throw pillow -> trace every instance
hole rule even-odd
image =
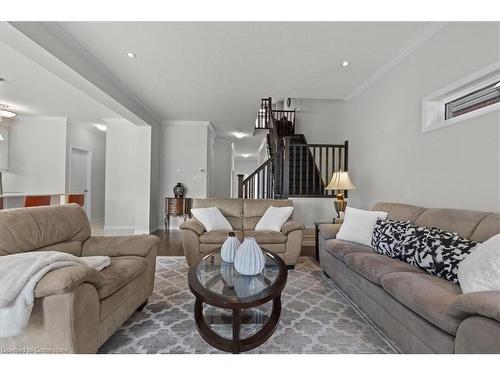
[[[208,208],[195,208],[191,209],[191,212],[196,219],[202,224],[207,232],[218,230],[232,231],[233,229],[231,225],[218,208],[214,207],[210,207]]]
[[[372,246],[377,253],[394,258],[399,258],[404,240],[408,238],[408,233],[413,227],[409,221],[400,221],[388,219],[377,219],[376,227],[374,229],[372,237]]]
[[[344,219],[336,238],[340,240],[355,242],[367,246],[371,247],[373,231],[379,218],[384,219],[387,217],[387,213],[379,211],[370,211],[347,207],[345,213]]]
[[[408,227],[403,239],[399,244],[400,249],[397,257],[407,263],[425,270],[430,274],[447,280],[454,283],[458,282],[457,275],[458,269],[458,265],[472,250],[477,244],[477,242],[468,240],[461,237],[456,233],[444,231],[438,228],[421,227],[412,225]]]
[[[500,290],[500,234],[497,234],[486,241],[478,245],[458,266],[458,279],[463,293],[493,290]]]
[[[290,217],[293,211],[294,207],[278,207],[270,206],[266,211],[257,224],[255,228],[256,231],[264,231],[264,230],[280,232],[282,227]]]

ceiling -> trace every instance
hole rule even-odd
[[[238,129],[252,134],[258,104],[261,97],[283,97],[344,99],[359,87],[378,70],[393,59],[401,49],[430,25],[423,22],[177,22],[63,22],[58,24],[122,83],[163,120],[189,120],[210,121],[219,137],[234,139],[230,134]],[[339,65],[344,60],[350,60],[350,65],[346,69]],[[136,58],[127,58],[127,52],[135,52]]]
[[[102,118],[117,118],[116,114],[92,98],[83,93],[23,55],[0,40],[0,76],[6,81],[0,81],[0,103],[6,104],[19,115],[36,116],[56,116],[67,117],[77,122],[85,124],[102,123]]]

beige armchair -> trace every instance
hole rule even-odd
[[[81,207],[75,204],[69,205],[40,207],[4,210],[0,211],[0,256],[39,250],[65,252],[77,256],[105,255],[111,257],[111,265],[100,272],[84,265],[60,268],[49,272],[39,281],[35,289],[35,301],[27,329],[21,336],[0,338],[0,351],[7,353],[94,353],[125,321],[132,313],[145,304],[153,291],[158,237],[148,235],[108,237],[91,237],[90,225],[86,215]]]
[[[295,265],[300,254],[302,242],[303,225],[291,218],[283,225],[281,232],[267,231],[255,231],[256,225],[269,206],[281,207],[294,205],[291,200],[224,199],[219,197],[212,199],[196,199],[193,203],[193,208],[217,207],[232,225],[234,234],[242,241],[246,237],[254,237],[261,247],[274,252],[280,256],[291,269]],[[183,246],[186,259],[189,265],[195,264],[204,254],[221,247],[229,232],[219,230],[208,232],[198,220],[193,218],[180,225],[183,232]]]

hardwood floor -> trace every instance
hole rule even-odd
[[[177,229],[172,229],[167,233],[163,230],[152,233],[160,238],[160,242],[158,246],[158,256],[183,256],[184,254],[182,244],[182,231]],[[315,250],[314,246],[303,246],[301,252],[301,256],[310,256],[314,257]]]
[[[182,243],[182,231],[178,229],[172,229],[167,233],[162,230],[152,233],[160,238],[160,242],[158,246],[158,256],[182,256],[184,255]]]

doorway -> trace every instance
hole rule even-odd
[[[92,165],[92,151],[87,149],[75,146],[71,146],[69,170],[69,194],[80,194],[84,196],[83,208],[90,219],[91,217],[91,187]]]

